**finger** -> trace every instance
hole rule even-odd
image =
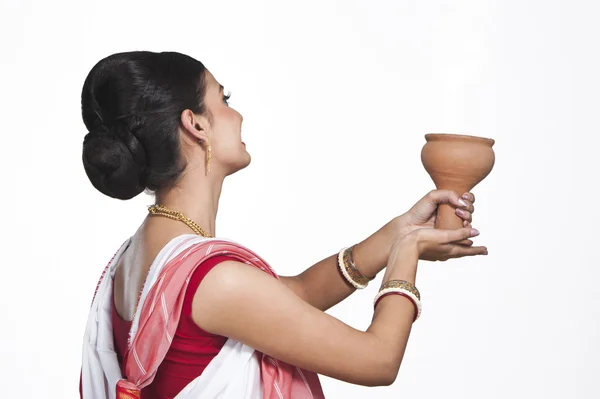
[[[452,190],[432,190],[427,196],[431,204],[436,206],[440,204],[449,204],[457,208],[463,209],[471,214],[474,212],[474,207],[472,202],[468,199],[460,198],[456,192]],[[471,193],[466,193],[469,198],[474,198]],[[471,222],[472,218],[468,215],[468,217]]]
[[[473,213],[474,211],[474,204],[469,201],[462,198],[461,198],[457,200],[458,205],[459,204],[457,208],[463,209],[469,212]]]
[[[457,215],[458,216],[465,221],[472,222],[472,213],[469,211],[468,211],[461,209],[456,209],[455,212]]]
[[[463,227],[472,227],[471,224],[472,223],[466,220],[463,220]]]
[[[450,257],[454,258],[458,258],[467,256],[488,255],[488,251],[487,247],[483,246],[469,247],[461,245],[453,245],[450,251]]]
[[[463,227],[463,228],[452,230],[440,230],[444,233],[442,236],[442,242],[447,243],[453,243],[480,235],[479,231],[473,228],[469,227]]]
[[[469,239],[463,239],[463,240],[455,242],[452,244],[457,244],[467,246],[472,246],[474,242]]]
[[[433,203],[437,205],[442,204],[451,204],[457,207],[463,206],[459,201],[460,200],[459,196],[457,192],[452,190],[433,190],[427,194],[428,199]],[[464,206],[468,206],[468,204],[464,205]]]
[[[464,239],[459,242],[455,243],[457,244],[469,247],[473,245],[475,243],[472,240],[468,239]]]
[[[428,193],[413,205],[409,211],[409,213],[415,213],[423,217],[428,219],[436,210],[438,205],[437,202],[437,194],[434,192],[438,190],[433,190]]]
[[[465,193],[460,197],[472,203],[476,202],[475,201],[475,197],[473,193],[468,192],[466,193]]]
[[[465,210],[471,213],[473,213],[475,209],[474,208],[474,195],[470,193],[464,193],[458,201],[460,207]]]

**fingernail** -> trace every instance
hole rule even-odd
[[[464,216],[465,215],[464,211],[460,209],[456,209],[456,213],[461,216]]]
[[[465,193],[465,194],[462,195],[462,198],[466,200],[469,200],[470,198],[470,196],[469,195]]]
[[[467,207],[468,205],[463,199],[459,199],[458,202],[461,206]]]
[[[480,233],[477,229],[473,228],[471,230],[471,237],[474,237],[479,235]]]

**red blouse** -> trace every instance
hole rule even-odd
[[[216,356],[227,341],[227,337],[220,336],[206,332],[197,326],[191,317],[193,297],[201,281],[212,268],[222,261],[237,259],[227,256],[216,256],[207,260],[195,270],[190,280],[185,296],[180,320],[169,350],[165,358],[159,367],[155,378],[151,384],[142,390],[142,399],[172,399],[189,383],[201,374],[212,359]],[[131,322],[122,319],[117,313],[113,302],[112,318],[114,335],[115,347],[120,365],[123,373],[123,357],[126,351]]]

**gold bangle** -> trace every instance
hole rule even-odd
[[[381,287],[379,291],[382,291],[391,288],[400,289],[404,289],[410,292],[416,296],[419,300],[421,299],[420,294],[417,288],[411,283],[407,281],[401,280],[391,280],[384,283]]]
[[[368,281],[359,278],[355,275],[351,274],[352,272],[347,263],[346,256],[347,248],[343,248],[338,254],[338,269],[340,273],[347,283],[351,285],[357,289],[363,289],[367,287]]]
[[[341,250],[338,256],[338,264],[341,272],[345,279],[353,286],[358,289],[364,289],[373,278],[369,278],[363,275],[358,269],[355,264],[353,260],[352,253],[354,246],[349,248],[345,248]]]
[[[365,276],[359,271],[354,262],[353,257],[353,250],[355,246],[356,245],[354,245],[349,248],[347,252],[348,256],[347,260],[350,268],[353,268],[356,273],[362,278],[367,279],[367,281],[371,281],[375,279],[375,277],[369,277]]]

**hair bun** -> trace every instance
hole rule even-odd
[[[101,192],[111,197],[123,200],[133,198],[142,192],[146,187],[145,181],[146,159],[145,152],[139,141],[129,129],[107,129],[103,124],[87,134],[84,139],[82,158],[85,170],[93,186]]]

